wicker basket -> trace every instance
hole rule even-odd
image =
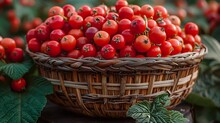
[[[54,91],[53,95],[49,96],[49,99],[56,103],[71,109],[77,113],[82,113],[90,116],[111,117],[126,117],[126,112],[131,105],[143,100],[151,100],[158,95],[168,91],[171,96],[172,102],[171,106],[174,106],[180,103],[191,91],[198,74],[199,65],[204,56],[207,52],[207,48],[203,46],[200,52],[194,52],[186,53],[165,58],[121,58],[109,60],[102,60],[95,58],[90,58],[76,59],[60,57],[52,58],[45,54],[39,53],[31,53],[27,47],[27,51],[38,66],[41,75],[51,81],[53,85]]]

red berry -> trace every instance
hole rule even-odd
[[[59,56],[61,52],[61,47],[59,42],[55,41],[49,41],[47,44],[46,48],[46,52],[49,56],[54,57]]]
[[[101,56],[105,59],[110,59],[114,58],[116,51],[114,47],[110,44],[108,44],[104,46],[101,48]]]
[[[24,54],[22,49],[20,48],[15,48],[11,51],[10,56],[10,60],[12,60],[14,62],[19,62],[23,61]]]
[[[25,87],[26,87],[26,83],[25,79],[21,78],[17,80],[13,80],[11,84],[11,89],[16,92],[20,92],[24,91]]]

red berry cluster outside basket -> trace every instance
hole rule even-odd
[[[26,38],[29,50],[33,52],[41,52],[47,54],[52,57],[69,57],[77,59],[87,57],[95,57],[106,60],[111,59],[125,57],[139,58],[148,57],[166,57],[186,52],[198,52],[201,48],[201,37],[198,35],[199,31],[197,24],[189,21],[182,30],[180,26],[181,24],[180,19],[176,16],[168,14],[167,9],[162,6],[153,6],[146,4],[142,6],[134,5],[129,5],[126,0],[118,0],[115,4],[115,6],[108,7],[105,5],[100,5],[95,7],[91,7],[87,5],[82,6],[76,10],[73,5],[67,4],[62,7],[54,6],[49,10],[47,19],[40,25],[34,29],[29,30],[27,33]]]

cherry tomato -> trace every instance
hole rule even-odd
[[[72,29],[68,22],[64,22],[66,23],[64,24],[62,30],[66,33],[64,34],[68,34],[68,32]]]
[[[23,39],[20,37],[17,36],[13,38],[16,44],[16,47],[23,49],[25,47],[25,43]]]
[[[132,47],[134,46],[128,45],[125,46],[125,47],[120,50],[120,57],[135,57],[136,55],[136,50]]]
[[[94,36],[98,31],[99,30],[95,27],[90,27],[86,30],[85,35],[88,39],[89,40],[93,40]]]
[[[49,23],[49,27],[52,29],[62,29],[65,23],[64,18],[63,17],[59,15],[55,15],[54,17],[53,15],[49,21],[48,19]]]
[[[149,38],[152,43],[159,44],[163,43],[166,39],[166,36],[165,29],[157,26],[155,27],[154,27],[150,30],[149,34]]]
[[[91,14],[93,16],[99,16],[97,15],[105,17],[106,15],[106,14],[105,10],[101,7],[94,7],[93,9],[92,7]]]
[[[36,38],[40,41],[44,41],[48,39],[50,35],[50,31],[48,27],[43,25],[39,26],[35,29],[35,34]]]
[[[82,30],[80,29],[71,29],[68,33],[68,34],[74,36],[77,40],[79,37],[83,37],[84,35]]]
[[[165,24],[167,25],[163,28],[165,28],[166,36],[167,38],[171,38],[177,35],[177,30],[175,25],[171,24]]]
[[[114,58],[116,51],[114,47],[110,44],[108,44],[102,47],[100,52],[102,57],[105,59],[110,59]]]
[[[140,13],[141,9],[140,6],[136,5],[130,5],[129,7],[134,11],[134,15],[140,15],[141,11]]]
[[[105,18],[108,20],[109,18],[109,20],[113,20],[117,21],[119,17],[119,15],[117,13],[113,12],[109,12],[106,16]]]
[[[191,35],[189,34],[188,33],[184,39],[184,43],[187,44],[188,44],[188,43],[192,45],[193,49],[194,48],[196,41],[195,43],[195,38]]]
[[[61,47],[59,42],[55,41],[48,41],[46,48],[46,52],[49,56],[54,57],[59,56],[61,52]]]
[[[73,50],[76,46],[76,39],[71,35],[65,35],[60,42],[61,49],[65,51],[69,51]]]
[[[152,29],[152,28],[157,26],[157,22],[156,21],[152,19],[148,19],[147,25],[148,23],[148,28]]]
[[[182,49],[182,53],[188,52],[192,52],[193,50],[193,48],[191,44],[184,44]]]
[[[83,18],[79,15],[74,15],[69,18],[69,23],[73,29],[80,29],[83,25]]]
[[[125,30],[121,33],[125,39],[127,45],[129,45],[133,44],[134,40],[135,40],[135,36],[131,31],[130,29],[127,29]]]
[[[84,57],[95,57],[96,55],[96,49],[94,45],[90,44],[86,44],[82,47],[81,52]]]
[[[137,37],[133,45],[134,45],[134,47],[136,50],[137,51],[141,53],[147,52],[151,47],[151,43],[149,39],[146,35],[141,35]]]
[[[147,4],[146,4],[142,6],[140,12],[142,17],[153,18],[154,14],[154,9],[151,5]]]
[[[81,17],[86,18],[86,17],[91,15],[91,9],[88,5],[84,5],[80,7],[77,12]]]
[[[122,7],[121,9],[120,7],[118,14],[119,14],[119,18],[122,19],[126,18],[130,20],[132,20],[132,19],[134,15],[134,13],[132,9],[128,7]]]
[[[92,26],[94,16],[93,18],[93,16],[89,16],[85,18],[83,24],[83,29],[84,31],[88,29],[88,28]]]
[[[64,35],[65,37],[65,33],[60,29],[57,29],[53,30],[50,34],[50,40],[54,40],[59,41],[63,38]]]
[[[122,49],[125,45],[125,41],[124,37],[120,34],[117,34],[113,36],[111,41],[111,45],[116,49]]]
[[[107,32],[110,36],[112,36],[118,32],[118,25],[116,21],[112,20],[107,20],[102,26],[102,30]]]
[[[118,23],[118,32],[120,33],[125,30],[128,29],[130,29],[131,25],[131,21],[128,19],[121,19]]]
[[[128,2],[125,0],[118,0],[115,4],[116,11],[120,11],[118,10],[123,7],[127,7],[128,6]]]
[[[92,42],[85,37],[79,37],[76,41],[76,47],[80,49],[84,46],[82,45],[88,44],[86,43],[90,43]]]
[[[152,46],[148,51],[146,55],[148,57],[161,57],[161,51],[160,47],[155,45],[156,46]]]
[[[50,8],[48,12],[48,16],[50,17],[55,15],[59,15],[64,16],[64,12],[62,8],[58,6],[54,6]]]
[[[157,6],[152,7],[154,8],[154,15],[153,19],[155,20],[159,18],[167,18],[168,17],[168,13],[166,8],[162,6],[159,5]]]
[[[10,53],[15,47],[16,49],[16,44],[14,40],[10,38],[5,38],[1,40],[1,44],[4,48],[7,53]]]
[[[173,55],[181,53],[182,49],[182,44],[176,39],[169,39],[168,42],[170,42],[173,48],[173,50],[170,55]]]
[[[143,33],[146,29],[146,22],[142,19],[137,18],[131,21],[131,25],[130,28],[132,33],[137,34]]]
[[[15,48],[11,51],[10,56],[10,60],[12,60],[14,62],[19,62],[23,61],[24,53],[22,49],[20,48]]]
[[[189,23],[185,24],[184,29],[186,34],[190,34],[194,36],[198,34],[199,33],[199,29],[197,25],[198,24],[196,24],[192,22],[187,22]]]
[[[21,92],[25,90],[26,86],[26,82],[24,78],[21,78],[17,80],[13,80],[11,84],[11,89],[16,92]]]
[[[0,60],[5,58],[5,50],[3,46],[1,44],[0,46]]]
[[[166,57],[170,55],[173,50],[172,44],[170,42],[166,41],[164,41],[161,45],[160,47],[161,51],[163,57]]]
[[[201,46],[202,44],[201,37],[198,35],[197,35],[193,38],[195,39],[195,43],[197,46]]]
[[[171,15],[170,17],[169,15],[169,21],[170,19],[171,23],[177,26],[180,26],[181,25],[181,21],[179,17],[175,15]]]
[[[35,52],[39,52],[41,47],[41,45],[39,41],[35,38],[32,38],[28,43],[28,47],[30,51]]]
[[[75,7],[70,4],[67,4],[62,7],[64,12],[64,16],[68,16],[66,15],[70,12],[75,12]]]
[[[102,47],[110,42],[110,38],[109,34],[105,31],[99,31],[94,35],[94,39],[93,37],[95,43],[97,46],[101,46]]]
[[[68,57],[76,59],[80,58],[82,55],[80,50],[75,50],[77,49],[71,51],[67,54],[67,58]]]
[[[101,16],[97,15],[99,16],[94,16],[92,23],[92,26],[95,27],[99,30],[103,29],[102,28],[102,26],[105,22],[106,21],[104,17],[102,16]]]
[[[46,55],[47,45],[48,41],[44,41],[46,42],[43,42],[40,48],[40,52],[45,53]]]

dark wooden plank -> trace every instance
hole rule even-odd
[[[133,119],[127,118],[113,119],[115,118],[108,118],[90,117],[78,114],[76,114],[61,107],[54,104],[50,102],[49,101],[47,105],[45,108],[42,112],[42,116],[39,119],[38,123],[135,123],[135,121]],[[185,117],[189,119],[189,123],[193,123],[192,109],[190,105],[184,104],[180,104],[174,109],[177,110],[184,114]]]

